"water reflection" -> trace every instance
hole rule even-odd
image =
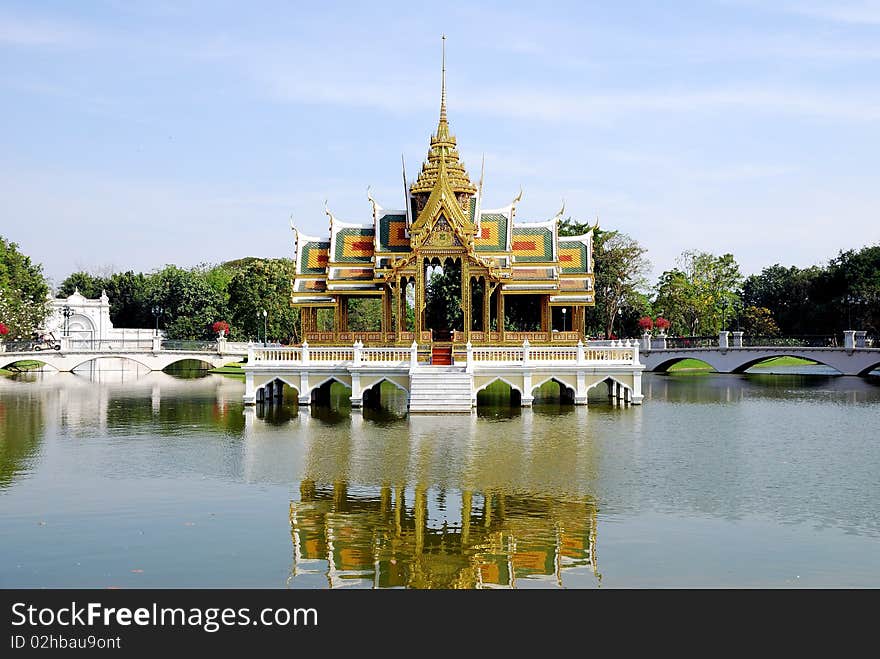
[[[153,372],[135,380],[91,380],[71,374],[39,374],[0,381],[0,586],[124,586],[461,587],[598,586],[597,549],[602,558],[602,585],[688,585],[689,574],[705,574],[704,584],[748,584],[761,569],[761,583],[777,584],[780,564],[807,563],[823,584],[874,584],[879,573],[880,497],[876,482],[880,459],[875,429],[880,396],[878,379],[753,375],[646,375],[644,407],[620,408],[599,393],[587,409],[540,396],[533,409],[510,408],[504,399],[465,415],[408,415],[399,389],[383,387],[363,410],[352,410],[345,387],[331,387],[324,405],[300,406],[286,389],[282,402],[244,409],[242,379],[215,375],[187,380]]]
[[[481,588],[529,586],[542,587],[566,585],[565,578],[571,572],[589,572],[598,584],[595,549],[597,521],[596,505],[590,497],[557,498],[492,491],[479,492],[438,488],[391,486],[354,488],[344,481],[321,485],[307,478],[300,485],[300,500],[290,503],[290,521],[295,556],[290,585],[294,587],[348,587]]]

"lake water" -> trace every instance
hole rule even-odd
[[[351,413],[338,390],[327,407],[298,408],[293,401],[261,410],[242,407],[243,380],[216,375],[191,380],[154,372],[143,376],[93,377],[60,374],[0,379],[0,587],[540,587],[880,587],[880,380],[819,375],[645,375],[643,407],[620,407],[597,395],[586,409],[544,399],[531,410],[489,404],[472,415],[406,416],[392,388],[382,392],[385,409]]]

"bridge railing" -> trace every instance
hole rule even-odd
[[[130,339],[126,338],[112,339],[84,339],[69,337],[65,337],[62,342],[62,349],[66,351],[87,352],[112,351],[148,351],[152,349],[153,343],[152,338],[142,338]]]
[[[681,336],[677,337],[671,336],[666,336],[666,349],[710,348],[715,348],[719,347],[719,335],[713,336]]]
[[[160,349],[170,351],[210,352],[216,352],[219,347],[216,341],[209,341],[203,340],[199,341],[189,340],[162,340]]]
[[[46,344],[38,344],[40,342],[15,340],[13,341],[8,341],[0,342],[0,352],[29,352],[41,350],[50,351],[53,349],[52,345]]]
[[[750,336],[744,335],[742,341],[742,347],[839,347],[843,345],[842,339],[838,339],[836,335],[809,335],[787,336],[783,337],[777,336]]]
[[[470,347],[467,352],[467,365],[484,365],[492,363],[505,364],[523,364],[548,363],[585,364],[591,362],[629,364],[636,364],[638,360],[638,342],[628,341],[612,341],[608,346],[584,346],[581,342],[577,347],[561,346],[529,346],[527,340],[522,347],[491,346]]]

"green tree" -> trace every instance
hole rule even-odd
[[[269,339],[300,342],[299,312],[291,306],[291,284],[294,273],[294,265],[291,259],[254,259],[248,261],[236,269],[227,286],[230,318],[225,318],[231,325],[231,337],[236,340],[255,340],[264,337],[264,319],[262,311],[266,310],[265,325]]]
[[[837,308],[845,312],[846,327],[842,327],[844,318],[839,314],[833,318],[835,324],[829,323],[824,329],[838,331],[845,329],[867,330],[876,334],[880,331],[880,244],[856,250],[842,251],[830,261],[827,270]]]
[[[185,269],[169,265],[148,277],[146,289],[146,299],[149,307],[156,305],[163,307],[163,314],[161,322],[168,338],[186,340],[216,338],[210,326],[216,321],[226,319],[229,314],[222,295],[207,282],[203,268]]]
[[[86,298],[93,299],[99,298],[106,287],[106,280],[103,276],[96,275],[83,271],[77,271],[69,275],[62,281],[57,294],[60,297],[67,297],[77,291]]]
[[[593,229],[593,249],[595,284],[595,306],[587,309],[585,320],[587,332],[591,334],[602,334],[609,338],[620,325],[623,319],[632,327],[646,302],[648,286],[647,275],[651,267],[646,248],[629,235],[618,231],[602,229],[567,218],[559,223],[559,236],[583,235]],[[633,335],[635,330],[631,327]]]
[[[372,297],[370,298],[349,298],[348,314],[349,330],[356,332],[380,331],[382,323],[382,309],[381,298]]]
[[[823,268],[817,266],[801,269],[793,266],[789,268],[776,264],[763,269],[760,274],[752,275],[745,279],[742,288],[742,302],[745,307],[768,308],[783,334],[788,335],[796,335],[825,332],[825,309],[830,302],[829,295],[825,290],[827,283],[827,274]]]
[[[744,333],[751,336],[777,336],[779,333],[779,328],[773,317],[772,313],[769,308],[763,307],[747,306],[743,311],[742,325]]]
[[[9,329],[8,340],[24,339],[29,338],[34,331],[42,326],[49,312],[48,299],[49,289],[40,265],[32,263],[31,259],[20,252],[17,244],[0,236],[0,319]]]
[[[147,297],[147,277],[142,273],[127,272],[115,273],[105,280],[105,289],[110,301],[110,315],[111,321],[116,327],[135,328],[147,328],[153,326],[154,321]]]
[[[725,317],[730,318],[735,308],[741,304],[738,291],[743,278],[738,265],[731,254],[716,256],[709,253],[697,251],[684,251],[677,260],[677,267],[662,274],[657,285],[654,306],[655,312],[670,320],[673,333],[696,335],[700,333],[713,334],[718,332]]]
[[[463,320],[461,284],[461,267],[459,262],[453,263],[448,259],[441,272],[433,271],[426,287],[426,307],[425,311],[427,327],[436,330],[463,330]]]

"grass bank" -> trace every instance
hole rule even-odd
[[[209,373],[244,377],[244,374],[242,370],[242,363],[227,363],[221,367],[209,369]]]
[[[769,368],[781,366],[790,366],[813,365],[817,363],[810,360],[794,357],[782,356],[769,359],[754,366],[751,368]],[[704,362],[694,359],[685,359],[668,368],[670,372],[709,372],[713,371],[712,367]]]

